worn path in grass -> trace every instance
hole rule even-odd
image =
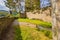
[[[13,24],[12,22],[9,26],[9,27],[6,28],[5,31],[3,31],[1,35],[1,39],[0,40],[14,40],[15,32],[15,30],[13,26],[11,25]],[[15,22],[15,21],[14,20],[14,22]]]
[[[1,40],[14,40],[14,37],[15,37],[15,30],[13,25],[19,25],[20,26],[21,22],[19,22],[16,20],[2,34]],[[23,23],[22,25],[26,24],[26,23]],[[30,26],[33,26],[33,25],[30,25]],[[28,25],[29,25],[29,24]]]

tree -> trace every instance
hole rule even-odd
[[[25,8],[26,6],[26,11],[30,11],[38,9],[40,9],[40,0],[26,0],[25,3],[26,1],[26,5]]]
[[[60,13],[58,13],[59,7],[58,9],[58,5],[57,5],[59,0],[51,0],[52,6],[52,21],[53,19],[52,24],[52,28],[53,36],[53,40],[60,40],[60,28],[59,23],[60,19],[59,21],[59,15]]]
[[[20,0],[20,17],[22,18],[26,18],[25,6],[25,0]]]
[[[19,4],[20,0],[6,0],[5,3],[8,8],[9,8],[10,12],[11,15],[12,13],[13,12],[19,12]]]

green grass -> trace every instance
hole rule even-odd
[[[34,24],[39,25],[43,27],[51,28],[52,26],[52,24],[47,22],[42,22],[44,21],[37,20],[25,19],[19,18],[18,21],[21,22],[26,22]]]
[[[50,37],[48,38],[52,39],[52,31],[46,30],[42,29],[44,30],[39,30],[45,34],[45,36]]]
[[[15,26],[16,32],[15,39],[16,40],[52,40],[46,36],[43,32],[35,30],[37,29],[35,28],[33,28],[24,26],[20,26],[20,28],[16,28],[17,27],[19,26]]]

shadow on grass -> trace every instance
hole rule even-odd
[[[14,40],[22,40],[22,35],[21,35],[20,25],[19,25],[19,22],[17,21],[15,22],[16,24],[14,24],[14,29],[15,29],[15,37],[14,37]],[[16,25],[17,24],[17,25]]]
[[[21,31],[19,26],[15,26],[15,38],[13,39],[18,40],[22,40]]]

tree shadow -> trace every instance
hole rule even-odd
[[[20,29],[20,25],[18,21],[16,19],[14,23],[13,23],[15,30],[15,40],[22,40],[21,30]]]

